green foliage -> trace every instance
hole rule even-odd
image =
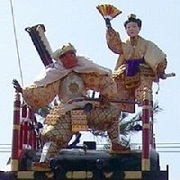
[[[129,118],[129,113],[122,112],[120,119],[119,117],[120,127],[120,131],[121,139],[123,144],[129,144],[130,142],[130,136],[133,135],[133,134],[138,132],[136,127],[138,127],[142,125],[142,109],[141,107],[141,111],[140,111],[134,115],[135,116]],[[155,102],[153,105],[153,118],[154,120],[154,116],[158,113],[162,111],[162,108],[159,107],[158,102]],[[154,121],[153,119],[153,121],[152,124]]]
[[[43,107],[36,109],[36,113],[42,117],[44,118],[48,115],[51,108],[50,106],[46,106],[44,107]]]

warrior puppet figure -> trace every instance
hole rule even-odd
[[[86,117],[87,125],[90,128],[107,131],[111,141],[111,151],[129,151],[129,148],[120,145],[119,138],[119,130],[118,119],[121,112],[120,109],[115,107],[108,102],[108,99],[114,98],[117,92],[117,86],[114,80],[113,81],[111,70],[98,65],[84,57],[76,55],[76,50],[72,44],[67,44],[53,53],[54,63],[46,67],[45,72],[34,81],[33,84],[27,87],[21,88],[17,81],[14,81],[14,87],[20,92],[21,92],[24,99],[29,105],[35,108],[42,107],[51,103],[54,98],[58,96],[60,103],[53,108],[47,116],[44,123],[44,127],[41,133],[41,137],[43,141],[48,149],[47,153],[41,157],[41,161],[47,161],[58,153],[60,149],[65,148],[75,132],[72,129],[72,114],[77,110],[81,109]],[[95,102],[88,100],[88,90],[98,91],[100,95],[99,102],[95,101]],[[91,104],[91,108],[86,108],[87,104]]]
[[[118,98],[121,99],[128,98],[126,99],[137,100],[141,105],[143,91],[145,87],[151,90],[153,82],[158,82],[160,78],[165,79],[165,71],[167,64],[166,55],[152,42],[143,38],[139,35],[142,25],[142,21],[135,16],[134,14],[130,14],[124,24],[126,32],[129,37],[126,41],[122,41],[118,32],[115,31],[111,26],[110,22],[106,18],[107,31],[106,35],[107,43],[108,47],[115,53],[119,55],[115,69],[114,73],[114,77],[117,83],[119,91]],[[125,111],[130,112],[134,112],[134,105],[130,104],[120,104],[120,108]]]

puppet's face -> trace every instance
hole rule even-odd
[[[67,52],[60,57],[60,59],[64,67],[64,68],[68,69],[72,68],[77,65],[78,60],[77,59],[76,55],[73,51],[69,51]]]
[[[127,22],[126,28],[125,26],[126,32],[128,35],[128,36],[132,37],[136,37],[139,33],[141,29],[136,22],[129,22],[128,24]]]

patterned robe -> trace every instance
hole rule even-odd
[[[143,91],[145,87],[152,89],[152,82],[159,82],[159,74],[163,73],[167,65],[166,56],[154,43],[143,38],[139,36],[135,37],[132,42],[129,38],[123,42],[120,37],[118,32],[113,29],[108,29],[106,36],[108,47],[115,53],[119,55],[115,69],[113,73],[118,86],[118,99],[123,99],[136,100],[141,104],[143,97]],[[135,108],[134,104],[119,104],[119,107],[124,111],[130,112],[134,112]]]
[[[117,122],[121,111],[117,108],[108,103],[104,106],[101,106],[99,103],[86,100],[85,99],[88,95],[88,90],[93,90],[98,92],[102,95],[108,98],[112,98],[116,95],[117,91],[117,86],[115,81],[113,80],[111,71],[110,70],[97,65],[87,59],[83,57],[78,57],[78,62],[77,66],[71,69],[64,69],[60,62],[56,62],[55,64],[49,66],[43,74],[30,86],[23,88],[23,97],[28,104],[36,108],[45,106],[52,102],[52,101],[57,95],[61,103],[54,107],[47,116],[45,120],[45,125],[41,133],[41,137],[45,144],[50,142],[51,144],[48,151],[42,160],[45,161],[54,156],[57,155],[59,149],[67,147],[68,143],[72,137],[73,132],[72,131],[72,112],[78,109],[83,110],[86,104],[92,104],[92,110],[82,113],[86,116],[87,124],[90,128],[102,130],[107,130],[111,141],[117,143],[119,135],[118,127]]]

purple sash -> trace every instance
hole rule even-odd
[[[144,58],[139,58],[141,59],[130,59],[126,60],[126,76],[133,76],[138,72],[140,63],[144,63]]]

